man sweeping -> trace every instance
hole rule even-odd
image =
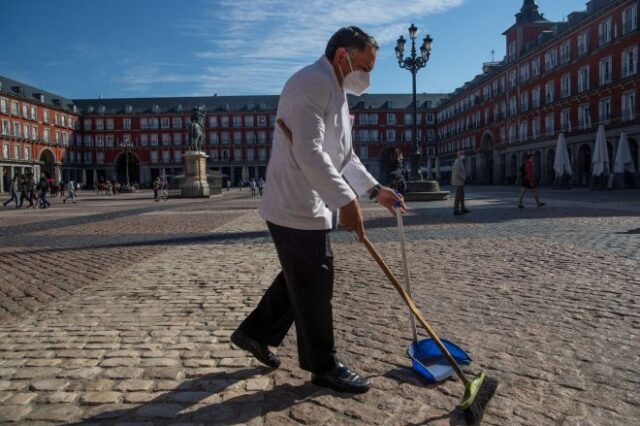
[[[351,122],[346,94],[361,95],[369,86],[370,74],[375,64],[378,45],[375,39],[357,27],[346,27],[337,31],[328,42],[324,57],[294,74],[286,83],[279,100],[273,146],[260,213],[266,221],[278,254],[281,270],[255,309],[231,336],[232,343],[250,352],[260,361],[270,367],[277,368],[281,361],[267,346],[279,346],[294,322],[296,327],[300,368],[312,372],[312,383],[342,392],[362,393],[369,389],[371,383],[338,360],[334,344],[332,312],[332,298],[334,271],[329,232],[336,220],[331,213],[339,210],[339,221],[348,231],[355,231],[361,241],[366,237],[357,197],[366,196],[375,200],[395,215],[394,202],[405,212],[402,198],[389,188],[381,186],[367,171],[353,151],[351,136]]]

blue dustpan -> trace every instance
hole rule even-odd
[[[433,339],[428,338],[416,342],[412,342],[407,350],[407,354],[412,362],[412,368],[430,382],[439,382],[448,378],[454,374],[454,370],[443,355]],[[467,365],[472,361],[466,352],[456,345],[445,339],[440,339],[449,352],[458,364],[463,365]]]

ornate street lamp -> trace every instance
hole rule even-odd
[[[402,35],[397,41],[397,45],[395,48],[396,57],[401,68],[409,70],[412,75],[413,103],[413,150],[411,168],[411,180],[420,180],[419,167],[420,167],[421,153],[417,131],[417,107],[416,84],[416,76],[419,70],[425,67],[430,57],[431,47],[433,40],[428,34],[423,40],[422,46],[420,48],[420,56],[417,55],[415,43],[418,28],[412,23],[408,30],[411,41],[411,55],[405,58],[404,52],[406,41]]]
[[[130,192],[129,166],[129,159],[130,151],[135,147],[132,143],[131,138],[125,140],[120,140],[117,146],[121,149],[124,149],[125,155],[125,189],[124,187],[125,192]]]

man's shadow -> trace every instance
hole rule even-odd
[[[227,399],[221,397],[220,401],[192,410],[188,408],[213,395],[224,393],[225,388],[234,393],[233,385],[258,374],[263,374],[273,371],[265,367],[261,367],[227,373],[213,373],[183,382],[174,389],[164,393],[156,398],[130,409],[106,411],[87,418],[80,422],[68,423],[72,425],[80,425],[101,423],[158,421],[174,423],[187,422],[222,425],[246,423],[257,417],[264,416],[271,412],[278,412],[316,397],[330,394],[336,397],[351,398],[351,394],[338,394],[316,386],[308,382],[301,385],[281,384],[269,390],[241,394]],[[191,393],[187,402],[179,398],[187,392]]]

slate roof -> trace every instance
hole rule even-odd
[[[0,75],[0,94],[4,94],[23,99],[49,107],[63,110],[73,112],[74,101],[67,98],[29,85]]]

